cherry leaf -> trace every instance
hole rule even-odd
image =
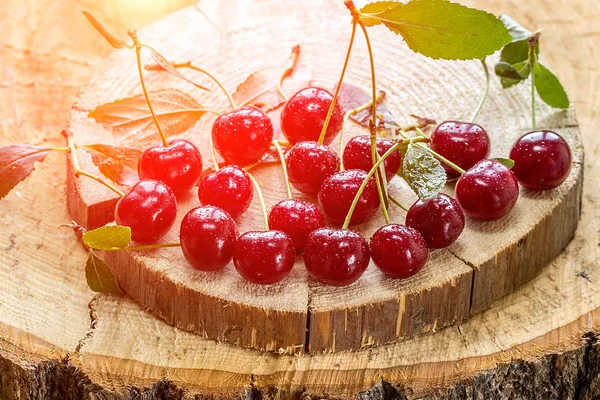
[[[117,49],[125,48],[129,48],[132,46],[127,45],[124,41],[118,38],[107,30],[97,17],[91,13],[86,11],[81,11],[86,18],[91,24],[108,42],[111,46]]]
[[[251,74],[241,83],[237,87],[232,96],[238,105],[254,104],[259,105],[266,105],[269,109],[274,109],[283,105],[285,101],[277,91],[277,82],[284,72],[286,76],[282,83],[282,88],[285,93],[292,95],[311,84],[313,77],[312,71],[306,67],[298,65],[298,61],[300,53],[300,46],[295,46],[292,50],[288,67],[271,67],[259,70]]]
[[[492,159],[499,162],[508,168],[511,169],[513,168],[515,163],[514,160],[507,158],[498,157]]]
[[[339,103],[346,112],[357,108],[372,101],[372,94],[368,93],[362,89],[351,84],[346,83],[342,83],[339,95]],[[377,115],[386,126],[397,126],[397,124],[394,117],[388,109],[380,102],[377,106]],[[372,118],[372,109],[370,106],[369,108],[350,116],[350,118],[365,127],[369,127],[369,122]],[[335,92],[337,85],[333,89]]]
[[[176,77],[185,81],[189,83],[202,90],[211,91],[203,86],[197,84],[182,74],[175,68],[171,62],[170,62],[163,56],[159,52],[148,46],[144,46],[150,50],[153,58],[160,67],[164,70],[170,73]],[[154,69],[152,68],[146,68],[149,69]]]
[[[435,59],[465,60],[474,59],[481,59],[494,53],[512,40],[508,30],[501,21],[492,14],[444,0],[413,0],[404,4],[400,4],[379,14],[370,15],[369,18],[377,18],[393,32],[402,36],[407,44],[413,51]]]
[[[548,69],[539,62],[535,63],[533,72],[535,76],[535,87],[542,100],[552,107],[561,109],[565,109],[569,108],[570,104],[568,97],[563,87],[557,77]]]
[[[36,162],[42,162],[52,149],[25,144],[18,144],[0,148],[0,199],[5,196],[20,182],[27,178],[33,170]]]
[[[85,270],[87,283],[91,290],[98,293],[106,293],[121,294],[122,292],[112,272],[106,263],[102,260],[91,250],[90,251]]]
[[[142,154],[141,149],[126,147],[120,147],[102,144],[93,144],[84,146],[85,149],[89,150],[93,161],[103,175],[117,184],[131,186],[139,180],[137,169],[138,161]]]
[[[131,229],[125,226],[109,225],[85,232],[82,237],[85,244],[90,248],[100,250],[108,250],[123,249],[128,246],[131,240]]]
[[[379,18],[371,18],[370,14],[374,14],[376,16],[385,12],[403,3],[395,1],[378,1],[371,3],[367,4],[362,8],[360,10],[361,14],[361,20],[365,26],[373,26],[381,24],[382,22]]]
[[[512,42],[516,42],[529,39],[532,35],[532,32],[527,29],[520,24],[511,17],[505,14],[499,16],[499,18],[508,30],[512,38]]]
[[[123,99],[110,103],[101,105],[88,114],[96,121],[113,130],[119,143],[124,145],[137,146],[158,141],[158,133],[144,96],[138,95],[133,97]],[[149,96],[157,116],[166,135],[169,136],[178,135],[185,132],[193,127],[206,111],[189,95],[176,89],[166,89],[150,92]]]
[[[531,70],[530,65],[528,60],[512,65],[502,62],[497,63],[495,69],[495,73],[500,77],[503,88],[507,88],[519,83],[526,79],[529,75]]]
[[[406,181],[416,194],[422,199],[427,199],[433,197],[439,193],[446,183],[446,174],[444,169],[440,162],[432,156],[430,152],[419,146],[410,144],[403,158],[402,171],[402,175]]]

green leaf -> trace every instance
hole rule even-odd
[[[107,293],[120,294],[122,292],[112,272],[105,262],[96,256],[94,252],[91,250],[87,261],[85,270],[87,283],[92,291],[100,293]]]
[[[361,16],[361,20],[365,26],[373,26],[381,24],[383,22],[377,18],[372,18],[370,14],[380,14],[402,4],[402,3],[395,1],[377,1],[372,3],[367,4],[362,8],[360,10],[361,14],[366,14],[365,16]]]
[[[481,59],[494,53],[512,40],[511,36],[502,22],[493,15],[484,11],[474,9],[444,0],[413,0],[405,4],[402,4],[369,18],[377,18],[392,31],[402,36],[410,48],[414,51],[435,59]]]
[[[495,66],[495,71],[496,75],[503,78],[507,78],[517,80],[521,80],[523,79],[517,70],[512,64],[500,61]]]
[[[542,100],[552,107],[562,109],[567,109],[570,105],[568,97],[563,87],[556,76],[539,62],[534,65],[535,85],[536,89]]]
[[[124,226],[109,225],[86,232],[83,236],[84,243],[89,247],[93,249],[106,250],[123,249],[128,246],[131,240],[131,228]]]
[[[107,30],[98,18],[93,14],[86,11],[82,11],[83,14],[90,23],[107,41],[111,46],[117,49],[131,47],[122,40],[118,38]]]
[[[514,166],[514,160],[507,158],[497,157],[499,158],[493,158],[493,160],[497,161],[506,166],[507,168],[512,169]]]
[[[508,30],[512,38],[512,42],[516,42],[529,39],[532,35],[532,32],[527,29],[520,24],[511,17],[503,13],[499,18],[503,23]]]
[[[496,66],[496,74],[501,77],[501,81],[503,88],[507,88],[519,83],[526,79],[530,73],[530,66],[528,60],[518,63],[514,65],[506,64],[517,74],[515,75],[511,72],[509,77],[508,74],[510,73],[506,72],[507,76],[503,76],[498,73],[498,68],[504,69],[505,68],[510,68],[505,65],[506,63],[499,62]],[[500,67],[497,65],[502,64]],[[502,70],[501,73],[505,73]]]
[[[431,155],[431,153],[422,147],[410,144],[403,160],[402,167],[403,177],[416,194],[422,199],[427,199],[433,197],[440,192],[446,183],[446,173],[443,167],[438,160]]]

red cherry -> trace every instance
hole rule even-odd
[[[239,217],[250,205],[253,195],[253,186],[247,172],[243,169],[237,166],[226,166],[202,179],[199,184],[198,193],[200,202],[205,205],[214,205],[226,211],[235,219]]]
[[[360,169],[369,172],[373,166],[370,135],[360,135],[352,138],[346,145],[344,149],[343,156],[344,167],[348,169]],[[386,158],[384,162],[387,180],[391,179],[395,176],[399,169],[401,164],[401,153],[398,150]],[[385,138],[377,138],[377,151],[380,156],[386,153],[396,142]]]
[[[481,161],[463,174],[459,179],[456,185],[456,198],[465,213],[472,218],[483,220],[494,220],[502,217],[510,211],[516,203],[519,193],[517,180],[513,172],[500,162],[493,160],[486,159]]]
[[[291,238],[294,243],[297,253],[302,253],[309,234],[313,231],[325,225],[323,214],[315,204],[309,202],[297,200],[283,200],[273,206],[269,214],[268,221],[271,228],[285,233]]]
[[[423,237],[427,243],[427,247],[436,249],[446,247],[455,242],[462,232],[464,228],[465,222],[464,214],[457,201],[444,193],[440,193],[433,198],[425,200],[419,199],[412,205],[407,214],[406,219],[406,225],[418,231]]]
[[[456,121],[445,121],[437,127],[431,136],[430,148],[465,170],[469,169],[478,162],[484,159],[488,156],[490,148],[490,140],[485,129],[479,125],[472,123]],[[460,175],[449,166],[442,162],[447,174],[448,178],[456,178]]]
[[[519,138],[513,146],[510,153],[510,157],[515,163],[513,171],[521,185],[529,189],[536,190],[545,190],[554,188],[560,185],[568,176],[571,168],[572,160],[571,152],[568,144],[562,137],[553,131],[544,130],[538,131],[530,132]]]
[[[212,206],[200,206],[189,211],[182,220],[180,230],[180,239],[182,251],[186,259],[194,268],[205,271],[213,271],[221,269],[231,261],[237,236],[236,224],[229,214],[220,208]]]
[[[333,98],[332,94],[326,90],[315,87],[310,87],[301,90],[288,100],[281,114],[281,127],[284,134],[290,143],[294,144],[301,141],[318,141]],[[343,123],[343,109],[337,100],[325,134],[324,141],[325,145],[330,144],[338,133],[341,131]]]
[[[355,282],[364,272],[369,264],[370,256],[370,250],[367,240],[359,233],[349,230],[326,228],[321,228],[314,231],[309,235],[304,252],[304,261],[309,274],[315,279],[323,283],[334,286],[344,286]]]
[[[166,146],[159,145],[148,148],[144,151],[138,162],[138,173],[141,180],[150,179],[161,181],[171,188],[176,195],[184,194],[190,191],[197,184],[202,172],[202,157],[196,146],[186,140],[176,140],[171,142]]]
[[[215,148],[224,159],[229,163],[245,166],[259,160],[268,149],[273,139],[273,127],[270,119],[264,112],[257,108],[252,106],[245,106],[222,115],[215,121],[212,130],[213,141]]]
[[[167,185],[162,182],[154,180],[143,180],[134,185],[129,192],[118,201],[115,208],[115,219],[117,224],[130,227],[133,240],[144,244],[154,244],[169,231],[175,221],[177,213],[177,204],[175,196],[173,192]]]
[[[288,154],[286,163],[288,171],[289,181],[296,189],[304,193],[317,194],[324,180],[339,170],[340,162],[338,155],[330,148],[324,145],[320,145],[316,142],[299,142],[292,147]]]
[[[397,224],[390,224],[381,227],[374,233],[370,240],[371,251],[373,260],[377,267],[388,276],[392,278],[404,279],[413,276],[422,269],[426,262],[428,255],[427,244],[419,232],[412,228]]]
[[[324,181],[318,195],[318,200],[327,219],[334,223],[341,224],[343,223],[359,188],[366,177],[367,173],[361,170],[346,170],[344,171],[335,173]],[[367,221],[373,217],[380,205],[380,201],[375,180],[371,177],[359,199],[352,215],[350,222],[351,225],[359,224]]]
[[[252,231],[242,234],[238,239],[236,243],[233,258],[235,267],[242,277],[251,282],[259,284],[271,284],[280,281],[290,272],[294,265],[295,261],[296,251],[293,243],[289,236],[283,232],[274,230],[267,231]]]

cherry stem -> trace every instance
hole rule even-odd
[[[396,143],[386,151],[382,157],[378,160],[375,163],[364,179],[355,196],[349,210],[343,225],[341,229],[347,229],[350,223],[351,218],[355,208],[358,203],[359,199],[363,192],[369,180],[375,173],[388,156],[397,151],[400,146],[402,146],[404,141]],[[386,223],[390,224],[390,221],[386,219]]]
[[[63,130],[63,134],[67,140],[68,147],[71,158],[71,161],[73,169],[73,175],[76,177],[85,176],[103,185],[114,192],[120,197],[123,197],[125,194],[119,189],[104,179],[92,174],[85,171],[81,169],[78,158],[76,152],[77,148],[74,142],[73,136],[71,132],[67,130]]]
[[[326,132],[335,106],[338,98],[341,87],[345,74],[349,60],[354,41],[356,30],[356,26],[357,22],[354,18],[352,25],[352,29],[351,36],[348,48],[342,70],[333,98],[331,103],[323,126],[321,132],[320,136],[318,140],[318,144],[323,144]]]
[[[138,251],[163,248],[181,247],[181,243],[176,243],[154,244],[153,245],[131,246],[130,246],[123,248],[119,248],[103,249],[106,251]]]
[[[291,187],[289,180],[285,158],[283,151],[278,141],[277,140],[273,140],[273,142],[272,142],[276,149],[279,157],[283,172],[285,181],[288,198],[288,199],[292,199],[293,197]]]
[[[258,183],[254,176],[249,172],[248,173],[249,177],[251,180],[254,186],[258,196],[264,220],[264,224],[265,230],[269,230],[268,216],[264,199],[262,191],[259,184]]]
[[[408,208],[405,206],[398,200],[394,197],[388,194],[390,201],[403,210],[407,212],[408,212]]]
[[[473,122],[474,123],[481,111],[489,92],[490,82],[490,76],[488,67],[485,58],[484,58],[480,60],[485,74],[486,82],[486,87],[483,95],[474,113],[471,118],[471,122]]]
[[[374,165],[380,157],[377,151],[377,101],[376,103],[377,96],[375,70],[374,58],[371,44],[367,30],[363,23],[359,20],[358,22],[364,35],[369,55],[369,60],[371,69],[372,97],[372,122],[370,135],[371,143],[371,154]],[[385,168],[382,164],[376,175],[376,181],[378,194],[382,205],[382,210],[386,223],[389,225],[390,221],[387,209],[388,202],[387,195],[387,185],[385,179]]]
[[[237,109],[237,106],[231,94],[217,78],[213,75],[207,71],[201,68],[194,65],[189,61],[185,63],[172,64],[176,68],[186,68],[191,69],[204,74],[210,78],[210,79],[216,83],[226,96],[233,110]]]
[[[416,143],[415,145],[430,152],[432,155],[440,161],[446,164],[457,172],[461,175],[465,174],[465,170],[460,167],[456,164],[449,160],[445,157],[436,152],[429,147],[425,146],[421,143]],[[417,128],[417,132],[425,137],[423,133],[420,128]]]
[[[529,46],[529,63],[531,74],[531,102],[532,124],[532,130],[535,131],[536,129],[536,117],[535,80],[535,66],[537,62],[537,58],[535,53],[535,49],[538,43],[542,31],[537,31],[530,37],[528,42]]]
[[[51,148],[48,149],[52,151],[63,152],[69,152],[70,148],[68,147],[53,147]]]

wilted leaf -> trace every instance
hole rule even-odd
[[[499,162],[508,168],[511,169],[513,168],[515,163],[514,160],[507,158],[498,157],[492,159]]]
[[[512,65],[506,63],[500,62],[496,64],[495,73],[500,77],[503,88],[507,88],[519,83],[526,79],[530,73],[530,65],[528,60]]]
[[[86,11],[81,11],[86,18],[91,24],[108,42],[112,46],[117,49],[131,47],[122,40],[118,38],[107,30],[97,17],[90,13]]]
[[[123,99],[110,103],[102,105],[90,112],[89,116],[105,126],[112,128],[119,143],[125,145],[138,146],[159,141],[159,135],[146,101],[144,95],[138,95],[133,97]],[[180,135],[193,127],[205,111],[192,97],[185,93],[175,89],[166,89],[148,93],[152,104],[166,136]]]
[[[271,108],[276,108],[284,104],[285,101],[277,91],[277,83],[279,79],[286,70],[290,70],[290,72],[282,83],[282,88],[285,93],[291,96],[300,90],[308,86],[312,80],[313,76],[312,72],[306,67],[297,64],[300,52],[300,46],[295,46],[292,51],[289,64],[293,64],[291,70],[290,65],[279,67],[269,67],[253,73],[246,78],[246,80],[239,84],[232,96],[239,106],[246,104],[253,104],[266,105]]]
[[[348,83],[342,83],[339,95],[339,102],[345,112],[355,109],[372,101],[372,94],[367,92],[360,88]],[[377,106],[377,117],[382,119],[385,126],[397,126],[397,124],[394,117],[381,101]],[[369,108],[350,116],[351,119],[364,126],[369,128],[369,122],[372,118],[372,109],[370,106]],[[337,86],[337,85],[333,89],[334,92]]]
[[[557,77],[549,70],[540,63],[536,62],[534,67],[535,81],[535,87],[542,100],[552,107],[562,109],[567,109],[570,105],[568,97],[563,87]]]
[[[90,250],[90,253],[87,261],[85,270],[86,274],[86,278],[88,285],[92,291],[100,293],[107,293],[120,294],[122,292],[112,272],[105,262],[98,257],[94,252]]]
[[[191,84],[200,89],[209,91],[210,90],[194,82],[182,74],[163,56],[155,50],[149,46],[145,46],[150,50],[153,58],[162,69],[170,73],[178,78],[183,80]]]
[[[123,249],[128,246],[131,240],[131,229],[125,226],[109,225],[85,232],[83,235],[83,241],[89,248],[100,250],[106,250]]]
[[[435,59],[481,59],[494,53],[512,40],[508,30],[501,21],[492,14],[444,0],[413,0],[404,4],[400,4],[381,13],[369,16],[369,18],[377,18],[393,32],[402,36],[409,47],[414,51]]]
[[[102,144],[85,145],[85,148],[89,150],[93,161],[103,175],[117,184],[131,186],[139,180],[137,169],[138,161],[142,154],[141,150],[136,148],[120,147]]]
[[[385,12],[397,6],[403,4],[396,1],[377,1],[375,2],[366,4],[363,8],[360,9],[361,14],[366,14],[363,16],[361,16],[361,20],[365,26],[373,26],[381,24],[383,22],[377,18],[372,18],[369,14],[376,16]]]
[[[8,194],[12,188],[27,177],[34,169],[35,162],[42,162],[52,149],[25,144],[18,144],[0,148],[0,199]]]
[[[422,147],[410,144],[404,156],[402,167],[402,174],[405,180],[417,195],[422,199],[427,199],[433,197],[441,191],[446,182],[446,174],[444,169],[438,160],[431,155],[431,153]]]

